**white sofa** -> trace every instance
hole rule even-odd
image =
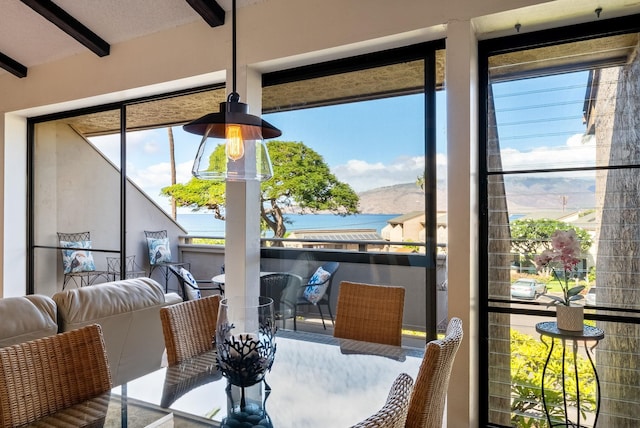
[[[119,385],[156,369],[160,368],[164,347],[164,341],[159,313],[161,307],[183,301],[176,293],[165,294],[162,287],[156,281],[149,278],[135,278],[62,291],[55,294],[51,298],[41,295],[35,295],[0,299],[0,317],[4,320],[0,325],[0,347],[22,342],[70,330],[94,323],[101,324],[114,386]]]

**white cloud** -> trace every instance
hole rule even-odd
[[[333,168],[332,171],[340,181],[348,183],[356,192],[360,192],[375,188],[407,183],[412,183],[416,181],[417,177],[422,175],[424,171],[424,157],[420,156],[411,157],[406,156],[396,158],[387,164],[382,162],[370,163],[360,160],[350,160],[345,164],[339,165]],[[446,156],[442,155],[437,155],[436,160],[438,167],[438,179],[446,179]]]
[[[595,152],[596,146],[595,137],[581,134],[574,134],[566,140],[565,145],[549,147],[550,146],[542,146],[526,152],[511,148],[506,148],[501,150],[501,159],[503,169],[515,170],[526,169],[539,169],[557,167],[584,166],[593,165],[595,158]]]

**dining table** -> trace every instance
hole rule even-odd
[[[281,330],[276,333],[276,353],[272,367],[264,379],[271,390],[265,402],[265,408],[275,428],[349,427],[367,418],[383,406],[393,382],[400,373],[406,373],[415,379],[423,356],[424,348],[401,347],[335,338],[329,335],[299,331]],[[75,418],[87,411],[85,423],[100,415],[95,403],[109,403],[98,425],[82,424],[88,426],[131,428],[153,426],[154,422],[170,418],[168,425],[156,424],[158,426],[193,427],[218,427],[227,415],[227,402],[226,389],[228,382],[216,367],[216,350],[210,350],[171,367],[164,367],[112,389],[110,393],[73,407]],[[69,419],[64,410],[32,426],[67,426],[54,422]]]

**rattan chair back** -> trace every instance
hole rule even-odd
[[[0,427],[12,427],[27,424],[110,391],[112,384],[110,372],[100,325],[94,324],[82,328],[0,349]]]
[[[434,340],[427,343],[424,356],[416,380],[410,402],[406,426],[408,428],[442,428],[443,416],[451,371],[454,359],[463,337],[462,321],[458,318],[453,318],[448,322],[445,338],[440,340]]]
[[[167,359],[169,366],[177,364],[191,357],[213,349],[213,340],[217,323],[220,295],[215,295],[187,301],[164,307],[160,309],[160,314],[167,355]]]
[[[407,373],[401,373],[395,380],[392,386],[384,406],[377,412],[365,420],[353,426],[352,428],[404,428],[405,426],[411,393],[413,388],[413,380]]]
[[[383,285],[376,285],[342,281],[339,288],[334,336],[340,338],[349,339],[400,346],[402,339],[402,327],[405,291],[404,287]]]

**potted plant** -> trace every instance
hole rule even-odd
[[[577,266],[580,261],[580,243],[574,229],[568,230],[556,230],[551,238],[552,249],[545,250],[534,259],[538,270],[545,269],[550,269],[551,273],[560,282],[562,290],[562,296],[547,295],[556,306],[556,315],[559,329],[573,331],[583,331],[583,305],[572,305],[573,302],[583,299],[582,292],[584,285],[569,287],[569,279],[572,273],[577,270]],[[564,276],[563,282],[557,274],[556,267],[563,270]]]

